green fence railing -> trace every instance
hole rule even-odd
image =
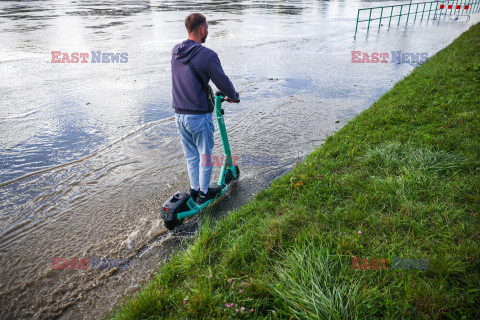
[[[413,22],[417,21],[417,17],[421,14],[420,21],[424,19],[429,20],[431,16],[433,19],[438,19],[443,15],[465,16],[469,18],[469,14],[480,12],[480,0],[448,0],[446,1],[434,1],[413,3],[411,2],[404,4],[376,7],[358,9],[357,19],[354,39],[355,38],[358,30],[359,23],[364,22],[368,22],[367,28],[367,32],[369,31],[372,21],[378,20],[378,28],[382,27],[382,21],[388,21],[388,27],[390,27],[393,19],[393,23],[397,22],[397,26],[400,24],[402,17],[406,17],[406,23],[408,23],[412,15]],[[360,19],[361,15],[364,11],[368,15],[368,19]]]

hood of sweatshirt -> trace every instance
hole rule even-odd
[[[173,59],[174,59],[178,62],[184,64],[188,64],[188,63],[203,47],[201,44],[195,41],[188,39],[174,47],[173,52]]]

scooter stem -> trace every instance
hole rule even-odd
[[[220,172],[218,181],[218,185],[221,186],[225,183],[226,170],[230,168],[234,176],[238,176],[236,170],[233,164],[226,128],[223,116],[222,103],[224,100],[224,96],[217,92],[217,95],[215,97],[215,111],[223,147],[224,150],[225,160],[224,164],[223,164]]]

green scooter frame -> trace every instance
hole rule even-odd
[[[217,197],[217,198],[223,195],[228,190],[230,183],[239,178],[240,171],[237,165],[236,167],[232,160],[231,152],[226,129],[223,115],[222,102],[229,101],[238,103],[240,100],[226,99],[224,95],[218,90],[215,96],[215,113],[217,120],[224,151],[224,157],[225,161],[222,165],[217,184],[222,187],[221,192]],[[201,211],[217,199],[211,199],[200,205],[199,205],[185,192],[177,191],[172,197],[163,204],[161,215],[164,220],[167,229],[172,230],[177,226],[183,223],[183,219],[193,216]]]

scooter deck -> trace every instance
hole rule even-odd
[[[187,201],[187,205],[190,209],[191,210],[187,211],[177,213],[177,218],[178,220],[190,217],[198,213],[208,206],[210,204],[220,197],[227,191],[229,187],[228,185],[224,185],[222,189],[220,194],[215,198],[211,199],[200,205],[194,202],[192,198],[191,198]]]

